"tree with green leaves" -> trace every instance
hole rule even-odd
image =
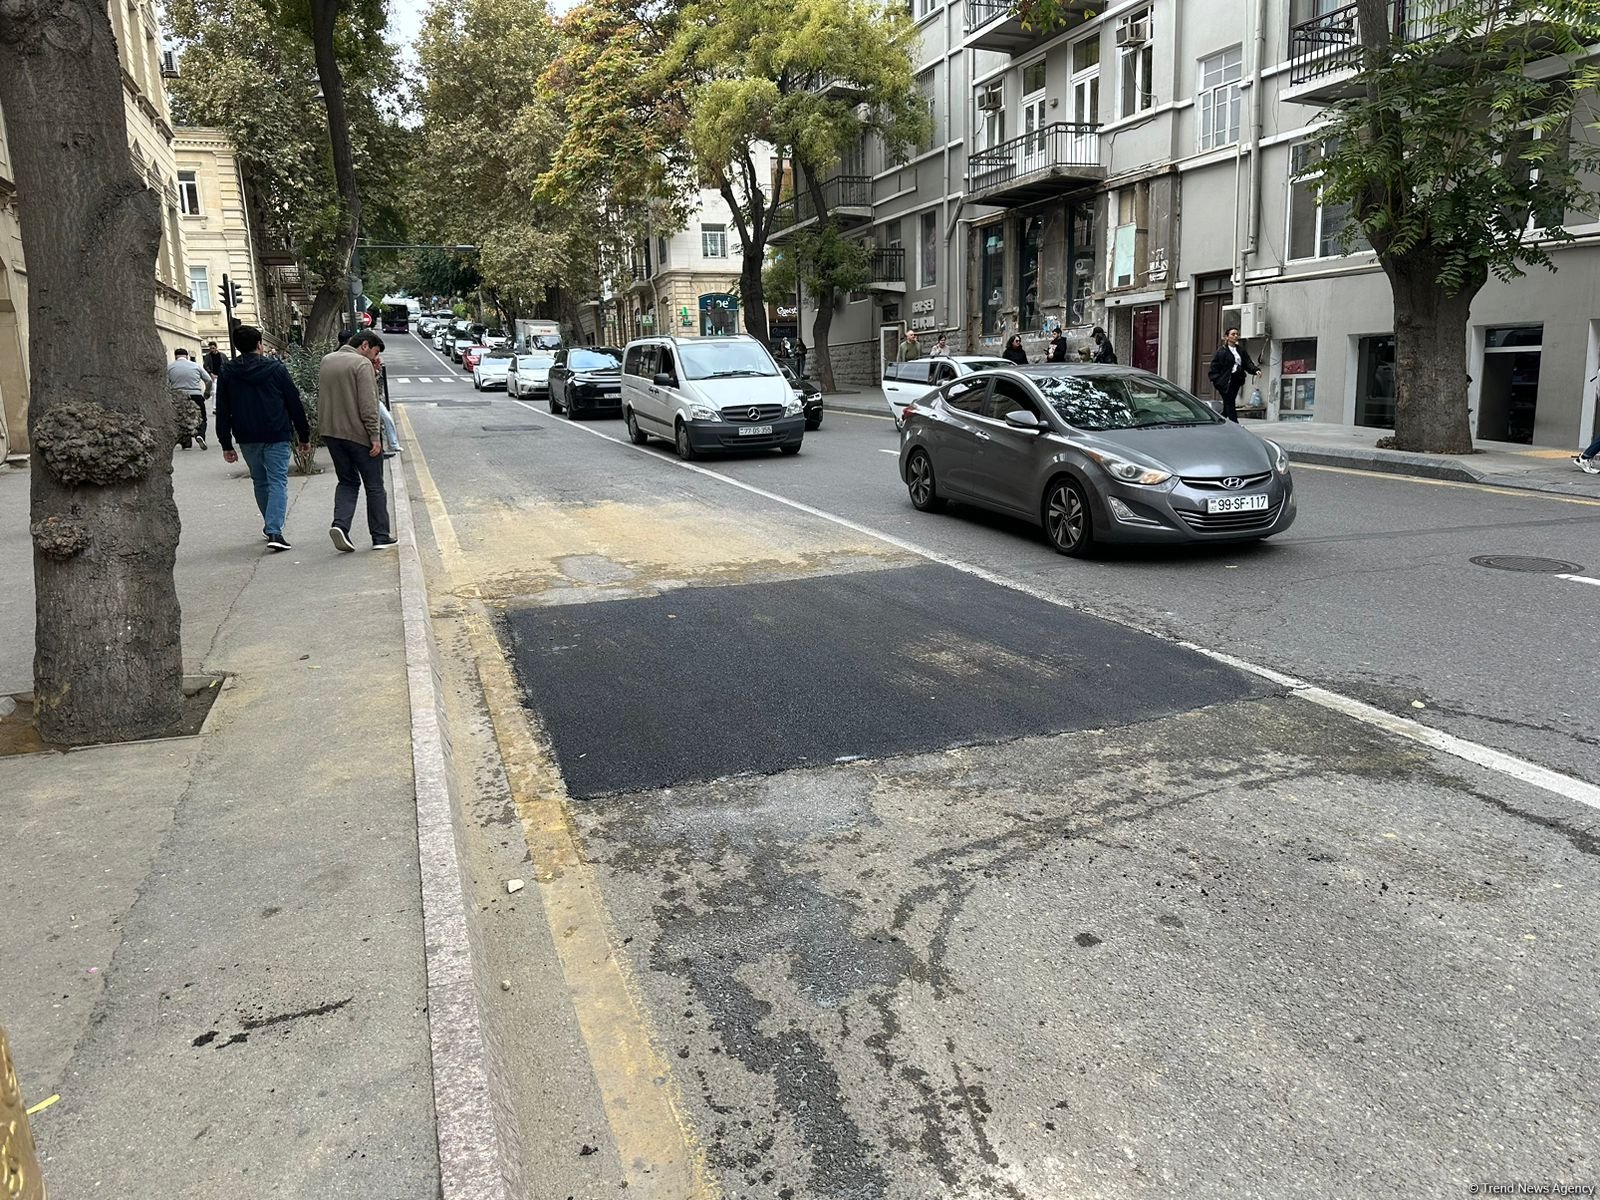
[[[1591,119],[1600,71],[1584,50],[1600,40],[1600,7],[1589,0],[1456,0],[1450,5],[1409,6],[1386,0],[1360,0],[1357,15],[1360,48],[1359,91],[1327,108],[1321,157],[1312,165],[1325,201],[1350,204],[1353,226],[1369,241],[1392,286],[1396,348],[1396,423],[1394,445],[1407,450],[1464,454],[1472,449],[1465,356],[1470,307],[1490,277],[1511,281],[1530,267],[1555,268],[1549,249],[1573,239],[1565,224],[1569,213],[1594,211],[1600,156]]]

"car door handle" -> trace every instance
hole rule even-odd
[[[655,394],[659,394],[660,389],[655,386],[650,386],[647,390],[651,393]]]
[[[992,440],[989,434],[981,430],[973,430],[974,436],[979,440]]]

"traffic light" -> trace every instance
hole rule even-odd
[[[227,285],[229,292],[230,307],[235,308],[239,307],[241,303],[241,290],[238,284],[230,281]]]

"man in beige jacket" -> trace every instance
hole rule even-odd
[[[337,477],[333,522],[329,532],[333,544],[344,553],[355,549],[349,535],[359,492],[365,491],[368,530],[375,550],[396,545],[389,523],[376,379],[385,342],[373,332],[359,332],[340,349],[324,357],[319,368],[319,424],[323,445],[328,449]]]

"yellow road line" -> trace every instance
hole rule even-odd
[[[1572,497],[1543,492],[1450,480],[1442,480],[1392,473],[1293,461],[1291,453],[1293,471],[1318,471],[1440,487],[1474,490],[1489,494],[1527,499],[1539,499],[1583,506],[1600,506],[1600,498]]]
[[[660,1051],[616,944],[595,873],[582,857],[564,782],[544,737],[524,707],[504,650],[481,602],[453,523],[429,469],[419,441],[403,409],[396,414],[404,429],[408,462],[416,476],[452,590],[467,602],[466,626],[508,782],[532,860],[543,907],[627,1181],[628,1195],[653,1200],[715,1200],[720,1194],[666,1058]]]

